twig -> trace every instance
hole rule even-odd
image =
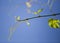
[[[18,20],[18,22],[24,21],[32,19],[44,17],[55,16],[60,15],[60,13],[56,13],[58,14],[47,15],[39,16],[28,18],[22,20]]]

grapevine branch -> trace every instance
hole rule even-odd
[[[22,20],[18,20],[19,22],[28,20],[37,18],[44,17],[55,16],[60,15],[60,13],[58,13],[56,14],[46,15],[40,16],[40,15],[35,17],[27,18]]]

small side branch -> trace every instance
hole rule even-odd
[[[46,17],[55,16],[60,15],[60,13],[55,14],[47,15],[39,16],[33,17],[24,19],[22,20],[18,20],[18,22],[24,21],[37,18]]]

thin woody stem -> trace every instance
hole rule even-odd
[[[22,20],[18,20],[18,22],[24,21],[37,18],[46,17],[55,16],[60,15],[60,13],[56,13],[58,14],[46,15],[40,16],[40,15],[35,17],[27,18]]]

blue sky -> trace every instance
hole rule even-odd
[[[22,20],[23,19],[31,17],[38,16],[30,13],[29,15],[26,10],[27,8],[25,4],[25,2],[29,1],[27,0],[0,0],[0,43],[60,43],[60,29],[58,29],[50,28],[48,25],[48,20],[49,18],[60,19],[60,16],[53,17],[39,18],[30,20],[28,21],[32,24],[29,26],[27,26],[25,22],[21,23],[16,29],[16,30],[12,36],[11,40],[9,41],[8,42],[9,30],[12,25],[12,28],[15,23],[16,23],[15,16],[20,16]],[[32,0],[34,1],[30,4],[32,4],[31,11],[37,11],[35,10],[43,8],[44,9],[43,12],[40,13],[40,15],[43,15],[55,13],[60,13],[60,7],[59,3],[60,5],[60,0],[55,0],[55,1],[52,7],[52,12],[50,12],[49,6],[45,5],[47,6],[43,6],[41,5],[47,2],[47,0],[38,0],[38,2],[36,3],[33,2],[36,0]],[[39,4],[37,4],[41,1],[43,3]]]

